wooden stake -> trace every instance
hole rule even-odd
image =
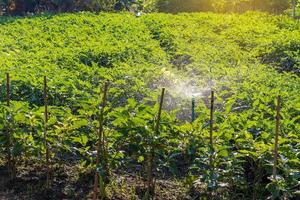
[[[159,128],[161,115],[163,103],[165,91],[165,88],[162,88],[161,98],[160,101],[158,114],[157,118],[155,131],[157,135],[159,132]]]
[[[108,85],[110,83],[106,82],[103,89],[103,93],[100,113],[99,120],[98,139],[97,146],[96,165],[96,170],[94,180],[94,181],[93,200],[99,199],[98,198],[98,190],[99,174],[98,169],[100,162],[100,155],[102,151],[103,153],[104,147],[103,148],[104,142],[103,126],[104,116],[104,110],[106,106],[107,97]]]
[[[7,166],[10,179],[11,179],[15,176],[12,175],[14,174],[13,171],[12,157],[10,149],[11,149],[11,138],[10,133],[10,119],[8,119],[7,124],[7,143],[6,147],[7,155]],[[9,73],[6,73],[6,99],[7,107],[11,106],[10,105],[10,77]],[[11,112],[7,113],[10,114],[10,113]]]
[[[214,115],[213,117],[214,111],[214,91],[211,91],[211,98],[210,113],[210,144],[212,149],[213,147],[213,123],[214,121],[213,122]]]
[[[276,119],[276,123],[275,138],[274,155],[273,172],[273,179],[276,180],[277,170],[277,166],[278,150],[278,139],[279,135],[280,121],[280,114],[281,104],[280,106],[281,102],[281,98],[279,95],[277,98],[277,107],[276,112],[277,110]]]
[[[10,106],[10,77],[9,73],[6,73],[6,96],[7,106]]]
[[[153,177],[153,173],[155,157],[155,150],[153,146],[151,146],[151,150],[149,160],[149,164],[147,174],[147,186],[146,199],[150,199],[150,197],[151,195],[154,200],[155,194],[155,182]],[[158,113],[156,121],[155,132],[156,136],[157,135],[159,134],[159,130],[161,115],[163,103],[165,91],[165,88],[162,88],[161,96],[160,101]]]
[[[209,134],[210,142],[210,150],[209,148],[210,152],[209,159],[209,164],[211,175],[212,177],[214,172],[213,155],[214,151],[213,144],[213,131],[214,115],[214,91],[211,91],[211,96],[210,113],[210,136]],[[210,191],[208,194],[208,199],[212,199],[212,194]]]
[[[47,139],[47,132],[48,114],[48,98],[47,83],[47,79],[45,75],[44,78],[44,144],[46,152],[46,187],[48,190],[50,186],[50,154]]]

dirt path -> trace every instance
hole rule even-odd
[[[0,200],[12,200],[16,199],[12,194],[5,192],[0,192]]]

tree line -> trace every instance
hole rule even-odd
[[[226,12],[244,12],[249,10],[260,11],[265,11],[273,13],[281,13],[287,9],[291,8],[293,1],[295,2],[298,0],[163,0],[159,2],[159,6],[162,11],[173,12],[179,12],[186,11],[190,12],[201,11]]]
[[[249,10],[260,11],[265,11],[278,14],[297,6],[297,0],[0,0],[0,15],[23,15],[27,13],[54,12],[65,12],[88,11],[92,11],[96,12],[103,11],[118,11],[122,10],[139,11],[150,12],[154,11],[175,13],[180,12],[196,12],[201,11],[224,12],[237,12],[241,13]]]

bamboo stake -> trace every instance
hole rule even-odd
[[[10,152],[11,147],[10,124],[10,119],[8,119],[7,126],[7,143],[6,147],[7,155],[7,162],[8,171],[10,179],[13,178],[13,170],[12,159],[11,150]],[[6,73],[6,99],[7,107],[11,106],[10,105],[10,77],[9,73]],[[10,114],[9,112],[8,114]]]
[[[277,110],[276,119],[276,123],[275,138],[274,155],[273,172],[273,179],[276,180],[277,170],[277,166],[278,150],[278,139],[279,135],[280,121],[280,116],[281,102],[281,98],[279,95],[277,98],[277,107],[276,112]]]
[[[211,91],[211,96],[210,113],[210,136],[209,134],[210,142],[210,152],[211,150],[209,157],[209,165],[211,173],[211,177],[212,176],[214,172],[213,159],[213,155],[212,155],[214,151],[213,144],[213,131],[214,115],[214,91]],[[208,198],[209,199],[213,198],[212,197],[212,193],[209,193]]]
[[[158,114],[157,118],[155,131],[157,135],[159,132],[159,125],[161,124],[159,124],[161,117],[162,108],[164,97],[165,92],[165,88],[162,88],[162,90],[160,102]]]
[[[50,185],[50,154],[47,139],[47,132],[48,114],[48,98],[47,83],[47,79],[45,75],[44,78],[44,144],[46,151],[46,184],[46,188],[49,189]]]
[[[147,174],[147,187],[146,198],[149,199],[151,195],[154,200],[155,194],[155,182],[153,177],[153,173],[155,157],[155,150],[153,146],[151,146],[151,151],[149,161],[149,166]],[[155,132],[156,135],[160,134],[159,133],[159,128],[161,116],[162,109],[164,97],[165,92],[165,88],[162,88],[161,96],[160,101],[158,113],[156,121]]]
[[[104,140],[103,142],[104,137],[103,130],[104,112],[104,110],[106,106],[107,96],[108,86],[108,82],[106,82],[104,86],[103,91],[102,101],[100,113],[99,120],[98,139],[97,146],[96,165],[96,170],[94,180],[94,181],[93,200],[99,199],[98,198],[98,188],[99,176],[98,167],[100,163],[100,155],[101,153],[104,149],[103,144],[104,146]]]
[[[10,106],[10,77],[9,73],[6,73],[6,96],[7,106]]]
[[[210,113],[210,144],[212,149],[213,147],[213,123],[214,121],[213,122],[214,115],[213,117],[214,111],[214,91],[211,91],[211,98]]]

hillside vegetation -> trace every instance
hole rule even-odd
[[[14,189],[17,193],[37,199],[43,195],[48,199],[80,199],[88,197],[92,189],[96,144],[99,125],[99,113],[103,84],[109,79],[108,104],[105,110],[105,137],[103,142],[105,154],[98,169],[105,180],[107,198],[125,199],[142,198],[145,189],[140,181],[145,179],[149,154],[154,149],[158,199],[164,199],[166,194],[172,199],[190,199],[205,195],[219,199],[264,199],[268,197],[299,198],[300,164],[300,23],[286,17],[253,12],[244,14],[226,14],[198,13],[173,15],[169,14],[147,14],[137,17],[128,13],[110,14],[101,14],[84,13],[34,16],[26,18],[0,18],[0,165],[5,165],[8,145],[17,169],[17,185],[11,180],[2,185],[7,189]],[[52,192],[47,193],[41,183],[45,180],[45,162],[43,82],[43,75],[47,76],[49,92],[49,120],[47,124],[48,143],[53,174]],[[282,100],[279,146],[278,175],[277,180],[271,179],[273,158],[276,108],[278,94]],[[215,116],[213,134],[213,148],[209,144],[209,115],[210,89],[215,90]],[[157,100],[162,87],[167,87],[159,133],[155,134],[154,127],[158,107]],[[6,72],[11,74],[11,106],[6,106]],[[196,97],[196,120],[190,124],[190,103],[192,96]],[[112,177],[125,172],[137,180],[133,183]]]

